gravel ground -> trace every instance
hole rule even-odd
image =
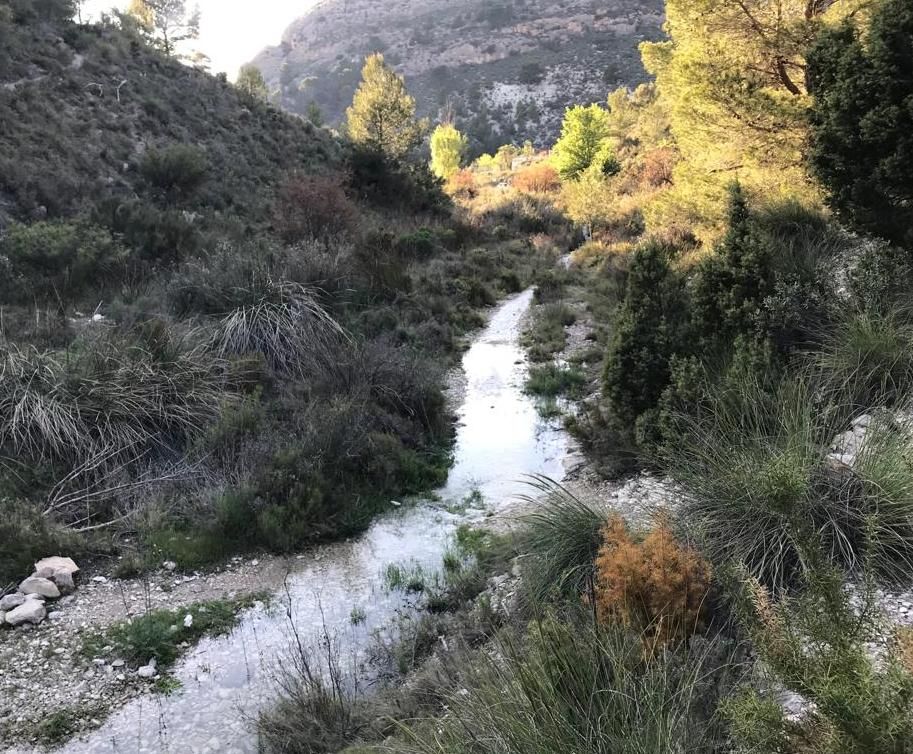
[[[111,707],[119,705],[148,688],[149,682],[140,678],[116,656],[86,657],[80,653],[82,636],[157,608],[177,609],[202,601],[231,598],[256,592],[278,590],[289,568],[289,560],[276,557],[260,557],[256,559],[234,559],[222,569],[214,573],[181,575],[162,568],[144,578],[115,579],[99,571],[82,571],[75,594],[48,604],[49,618],[39,625],[0,629],[0,747],[12,743],[23,744],[35,740],[38,724],[52,713],[67,709],[75,711],[83,727],[97,725]]]

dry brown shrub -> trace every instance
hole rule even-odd
[[[513,187],[520,191],[531,193],[546,193],[557,191],[561,186],[559,174],[555,168],[545,162],[541,162],[536,164],[527,166],[518,171],[512,180]]]
[[[595,600],[597,617],[600,622],[620,621],[624,625],[643,632],[646,645],[652,647],[683,639],[702,627],[704,605],[710,586],[711,568],[696,551],[677,542],[672,533],[667,516],[659,516],[653,528],[641,542],[632,539],[622,518],[615,516],[603,528],[603,541],[596,560]]]
[[[476,180],[472,171],[468,169],[463,169],[453,174],[448,180],[447,185],[447,191],[450,195],[463,198],[472,198],[477,194]]]
[[[652,150],[643,155],[640,173],[640,180],[642,185],[653,188],[658,188],[673,184],[673,171],[677,158],[676,150],[666,147]]]
[[[302,173],[291,173],[279,188],[274,210],[276,228],[285,240],[292,243],[309,239],[344,233],[353,228],[357,215],[356,206],[345,192],[346,176],[340,173],[320,175],[310,175]]]

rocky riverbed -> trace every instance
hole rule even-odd
[[[41,736],[41,725],[53,714],[71,710],[77,728],[98,726],[112,706],[120,705],[136,695],[150,691],[150,679],[143,678],[121,658],[112,653],[94,657],[82,653],[82,637],[152,610],[171,609],[176,611],[201,601],[230,599],[247,594],[278,589],[289,570],[295,566],[295,560],[268,556],[253,559],[237,557],[213,573],[177,574],[167,565],[141,578],[115,579],[108,569],[94,567],[79,573],[76,590],[42,606],[48,618],[38,623],[0,629],[0,740],[4,748],[32,743]]]

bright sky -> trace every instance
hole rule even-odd
[[[289,24],[315,4],[318,0],[198,0],[202,15],[200,37],[193,46],[212,58],[212,73],[225,72],[233,79],[241,65],[249,61],[266,46],[279,44],[282,34]],[[97,18],[100,13],[113,7],[123,9],[129,4],[129,0],[87,0],[84,6],[84,16],[88,21]],[[187,0],[188,9],[194,6],[194,0]]]

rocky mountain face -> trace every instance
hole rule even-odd
[[[508,141],[520,143],[529,138],[539,147],[551,142],[557,133],[565,106],[603,100],[608,90],[621,85],[633,85],[646,79],[637,48],[639,41],[661,38],[662,0],[383,0],[326,0],[290,25],[280,45],[263,51],[255,61],[284,107],[304,115],[318,106],[324,119],[332,125],[341,122],[359,79],[363,56],[378,51],[404,76],[422,114],[436,118],[449,113],[470,136],[475,153],[489,151]]]

